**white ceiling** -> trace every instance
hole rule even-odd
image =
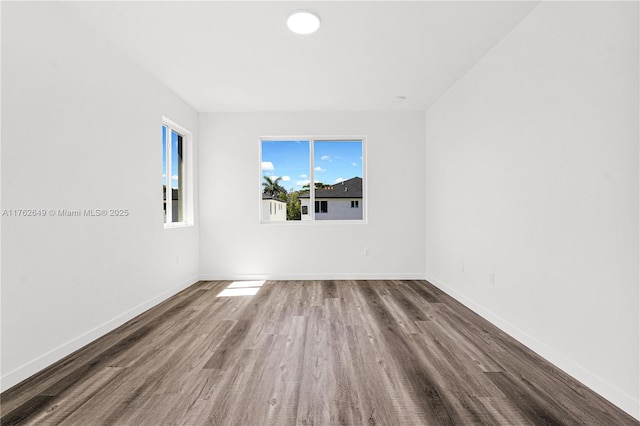
[[[186,2],[70,2],[64,3],[74,15],[113,43],[200,112],[227,111],[424,110],[504,37],[538,2],[377,1],[251,2],[211,1]],[[320,15],[322,26],[316,34],[304,36],[293,34],[286,28],[285,21],[290,11],[301,8],[311,10]],[[396,96],[407,96],[406,102],[396,102]]]

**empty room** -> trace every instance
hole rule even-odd
[[[632,1],[1,1],[1,40],[1,332],[0,423],[4,425],[82,425],[640,425],[640,167],[639,2]]]

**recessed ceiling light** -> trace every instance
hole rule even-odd
[[[302,10],[297,10],[291,13],[290,13],[287,19],[287,25],[290,30],[295,33],[304,35],[313,33],[318,30],[320,24],[320,20],[318,16],[308,11]]]

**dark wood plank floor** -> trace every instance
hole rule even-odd
[[[255,296],[217,297],[231,282],[200,282],[6,392],[1,395],[2,425],[25,424],[106,425],[407,425],[554,425],[638,425],[638,422],[548,363],[425,281],[267,281]]]

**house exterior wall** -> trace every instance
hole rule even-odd
[[[281,201],[273,200],[262,200],[262,220],[267,222],[274,221],[286,221],[286,203]]]
[[[337,199],[317,198],[316,201],[328,201],[327,213],[316,213],[315,218],[317,220],[363,220],[363,201],[361,198],[347,199]],[[302,215],[302,220],[310,220],[310,214],[311,210],[310,203],[310,199],[301,199],[301,206],[307,206],[309,214],[305,215]],[[351,208],[351,201],[358,201],[358,207]]]
[[[311,216],[310,199],[300,199],[301,207],[301,216],[301,220],[305,221],[306,220],[311,220]],[[304,207],[308,207],[307,208],[307,214],[302,214],[303,210],[304,212]]]

